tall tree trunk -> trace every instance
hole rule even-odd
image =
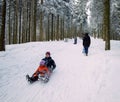
[[[56,17],[54,16],[53,29],[53,40],[57,39],[56,38]]]
[[[41,9],[40,16],[40,36],[39,40],[42,41],[44,40],[43,29],[43,11]],[[43,0],[41,0],[41,5],[43,5]]]
[[[106,28],[105,32],[105,36],[106,34],[105,39],[105,50],[110,50],[110,0],[105,0],[104,4],[105,10],[106,11],[104,11],[106,15],[103,16],[105,16],[104,20],[105,18],[104,22],[105,20],[104,24],[105,22],[105,30]]]
[[[34,22],[33,24],[34,21],[33,20],[34,16],[33,18],[34,14],[34,7],[33,3],[34,5],[34,0],[31,0],[31,11],[30,24],[30,31],[31,41],[34,41],[33,35],[34,33]]]
[[[9,39],[9,44],[11,44],[11,16],[10,18],[11,14],[11,0],[9,0],[9,22],[8,27]]]
[[[28,15],[28,0],[26,0],[26,42],[28,42],[28,22],[29,24]]]
[[[27,13],[26,22],[27,20],[26,25],[26,41],[29,42],[29,35],[30,37],[29,28],[29,1],[27,0],[26,7],[27,5]]]
[[[1,29],[0,42],[0,51],[5,51],[5,28],[6,14],[6,0],[3,0],[2,13],[2,22]]]
[[[33,41],[36,41],[36,19],[37,7],[37,0],[34,0],[34,17],[33,15],[34,19],[33,17],[34,23],[34,31],[33,29],[34,32],[33,37]]]
[[[73,36],[73,27],[72,18],[71,16],[70,23],[70,36]]]
[[[25,3],[27,1],[24,0],[23,3],[22,18],[22,43],[23,43],[27,42],[25,41],[26,37],[25,33],[26,35],[25,30],[25,26],[26,28],[25,23],[26,23],[25,20],[25,15],[26,11],[25,8],[26,10]]]
[[[55,15],[51,14],[52,19],[51,24],[51,39],[53,42],[53,34],[54,36],[53,32],[54,34],[53,29],[54,29],[53,24],[54,16]]]
[[[47,41],[51,40],[50,39],[50,19],[49,21],[50,14],[48,14],[48,19],[47,32]]]
[[[18,4],[17,0],[15,0],[14,3],[15,4],[14,11],[14,18],[15,16],[14,23],[14,32],[13,43],[16,44],[17,44],[17,33],[18,21],[18,13],[17,15],[18,11]]]
[[[63,18],[63,24],[62,22],[63,27],[62,25],[63,29],[62,27],[63,38],[64,40],[64,24],[65,20],[64,19],[64,15]]]
[[[28,42],[30,42],[30,37],[31,37],[30,33],[31,21],[31,1],[28,0],[28,10],[29,8],[28,13]]]
[[[21,16],[22,12],[22,0],[19,0],[19,41],[17,42],[21,43],[21,22],[22,14]]]
[[[61,17],[60,22],[60,31],[61,31],[60,35],[60,39],[63,40],[64,34],[64,30],[63,32],[64,28],[64,23],[63,19],[64,21],[63,17]]]
[[[15,43],[15,1],[12,2],[14,2],[13,6],[14,4],[13,10],[14,8],[13,15],[13,28],[12,26],[13,32],[13,41],[12,41],[14,45]]]
[[[56,38],[58,41],[59,39],[59,15],[57,15],[57,25],[55,26],[57,26],[56,30],[57,28],[56,32],[57,34],[55,35],[57,35]]]
[[[60,18],[60,40],[62,40],[62,18]]]
[[[103,35],[102,33],[103,37],[104,42],[106,39],[106,13],[105,8],[105,4],[104,2],[104,7],[103,20]]]

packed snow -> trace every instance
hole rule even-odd
[[[86,57],[82,52],[83,48],[82,43],[82,39],[78,39],[78,43],[73,45],[73,39],[68,39],[68,42],[62,41],[39,42],[32,42],[23,44],[7,45],[5,52],[0,52],[0,102],[120,102],[120,41],[115,41],[111,40],[111,50],[105,51],[104,48],[105,42],[101,39],[97,39],[91,38],[91,45],[89,49],[89,53]],[[52,75],[48,83],[42,83],[40,80],[32,84],[28,83],[26,79],[26,74],[32,75],[39,65],[40,60],[45,56],[46,51],[51,51],[51,56],[55,61],[57,66]]]

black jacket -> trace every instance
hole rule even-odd
[[[45,65],[50,69],[54,70],[56,67],[56,65],[54,61],[51,57],[46,57],[42,59],[45,61]]]
[[[85,47],[89,47],[91,42],[91,40],[88,34],[84,36],[83,39],[83,46]]]

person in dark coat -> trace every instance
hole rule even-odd
[[[75,37],[74,40],[74,44],[77,44],[77,37]]]
[[[85,33],[85,36],[83,38],[83,45],[86,56],[88,56],[88,49],[91,43],[91,40],[89,35],[87,34],[89,33]]]
[[[45,58],[41,59],[45,61],[45,64],[51,72],[56,68],[56,66],[55,62],[50,55],[51,55],[49,51],[47,52],[46,52],[45,56],[46,54]]]

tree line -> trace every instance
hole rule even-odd
[[[34,41],[42,41],[57,40],[61,40],[68,37],[73,37],[74,35],[75,27],[73,23],[72,25],[71,18],[72,20],[72,15],[70,14],[70,10],[68,5],[65,4],[69,2],[69,0],[61,2],[57,1],[59,2],[50,3],[52,2],[45,2],[45,0],[2,0],[0,6],[2,11],[1,14],[1,22],[0,31],[1,38],[0,36],[1,41],[0,46],[7,44],[17,44]],[[0,49],[4,49],[2,48],[0,48]]]
[[[5,49],[5,45],[10,44],[17,44],[35,41],[50,41],[58,40],[56,41],[62,40],[66,38],[72,38],[77,36],[82,37],[83,32],[89,32],[92,36],[100,38],[103,38],[106,43],[105,44],[105,49],[108,50],[110,49],[110,39],[116,39],[120,38],[119,31],[119,23],[118,25],[119,20],[118,11],[120,10],[119,8],[119,4],[116,0],[112,0],[112,2],[109,0],[80,0],[76,1],[72,0],[24,0],[1,0],[0,3],[0,51],[4,51]],[[91,13],[87,14],[88,9],[89,9]],[[113,6],[113,1],[115,1],[114,5]],[[118,22],[115,20],[118,19]],[[89,22],[87,21],[89,18]],[[89,2],[89,7],[88,5]],[[115,19],[110,19],[113,18]]]

